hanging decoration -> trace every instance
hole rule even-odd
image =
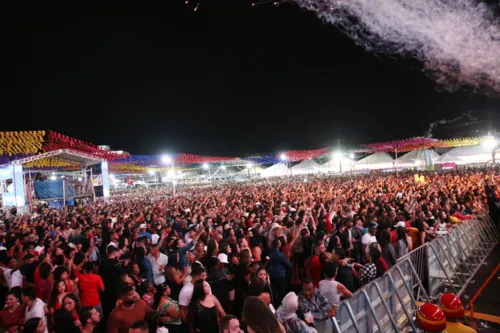
[[[65,161],[49,158],[45,158],[47,159],[42,159],[30,162],[23,164],[23,169],[52,169],[77,170],[82,168],[78,163],[73,163],[69,161]]]
[[[321,149],[309,150],[290,150],[283,153],[287,156],[288,160],[293,162],[300,161],[307,159],[315,158],[322,155],[323,154],[329,149],[327,148],[319,148]]]
[[[225,157],[205,156],[197,155],[181,153],[174,159],[175,164],[193,164],[212,163],[216,163],[220,162],[233,160],[237,158],[233,157]]]
[[[113,160],[125,157],[124,155],[101,149],[95,145],[90,143],[85,142],[81,140],[76,139],[51,131],[49,131],[43,146],[43,151],[45,152],[52,151],[60,149],[70,149],[90,154],[94,156],[102,158],[108,160]]]
[[[384,142],[361,145],[364,147],[370,149],[374,152],[392,152],[396,150],[396,148],[398,152],[405,152],[418,149],[427,149],[433,147],[439,143],[439,140],[431,138],[419,137],[415,137],[413,138]]]
[[[41,152],[44,141],[45,131],[18,131],[12,132],[0,132],[0,155],[6,157],[13,157],[7,161],[7,163],[13,160],[36,154]]]
[[[441,140],[439,142],[435,147],[439,147],[448,148],[466,146],[471,146],[481,144],[489,139],[488,135],[483,137],[474,137],[460,138]]]

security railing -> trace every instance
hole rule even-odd
[[[383,275],[357,291],[351,298],[342,302],[338,305],[336,317],[332,318],[337,332],[354,332],[358,333],[373,332],[399,332],[404,328],[412,331],[416,331],[413,319],[419,301],[429,301],[447,288],[460,296],[496,245],[500,235],[490,219],[486,216],[480,215],[456,227],[449,233],[421,246],[400,259],[396,265]]]

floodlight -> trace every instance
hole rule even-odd
[[[490,138],[488,139],[482,143],[485,148],[490,150],[494,149],[497,145],[498,142],[497,141],[495,138]]]
[[[162,162],[166,164],[169,164],[173,162],[171,161],[173,161],[171,157],[167,155],[163,155],[165,156],[162,156]]]
[[[156,172],[152,169],[149,169],[148,172],[150,175],[154,175],[155,173]]]
[[[288,157],[287,156],[285,153],[283,153],[280,155],[280,159],[283,161],[287,160]]]
[[[205,163],[201,166],[205,169],[208,169],[209,167],[210,166],[206,163]]]

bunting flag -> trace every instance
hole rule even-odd
[[[220,162],[233,160],[238,158],[232,157],[225,157],[205,156],[197,155],[181,153],[174,159],[175,164],[191,164],[214,163],[218,163]]]
[[[438,144],[434,147],[440,147],[449,148],[453,147],[470,146],[481,144],[489,139],[488,135],[483,137],[474,137],[460,138],[452,139],[440,140]]]
[[[374,152],[392,152],[396,150],[396,148],[398,152],[405,152],[418,149],[425,149],[433,147],[440,141],[432,138],[418,137],[411,138],[402,140],[398,140],[387,142],[374,143],[363,145],[362,146],[371,150]]]
[[[287,151],[284,153],[287,157],[288,160],[293,162],[300,161],[307,159],[315,158],[324,154],[328,149],[329,148],[319,148],[321,149],[311,150],[291,150]]]
[[[69,161],[64,161],[55,159],[47,158],[42,159],[26,163],[23,166],[23,168],[28,169],[56,169],[61,170],[59,169],[70,170],[77,170],[82,168],[78,163],[74,163]]]
[[[0,156],[4,156],[4,161],[7,160],[7,162],[32,155],[40,153],[42,149],[44,141],[45,131],[20,131],[16,132],[0,132]],[[5,157],[13,157],[9,159]]]
[[[70,149],[90,154],[94,156],[102,158],[108,160],[113,160],[125,157],[123,154],[119,154],[109,151],[100,148],[93,144],[89,143],[76,139],[51,131],[49,131],[45,142],[43,146],[43,151],[47,152],[56,150],[61,149]]]

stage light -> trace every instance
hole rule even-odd
[[[249,163],[245,166],[249,169],[253,166],[251,165],[253,164]]]
[[[340,159],[342,157],[342,153],[339,151],[335,152],[332,154],[332,155],[334,159]]]
[[[165,154],[162,158],[162,162],[166,164],[168,164],[172,163],[172,158],[170,156],[166,155]]]
[[[487,149],[492,150],[496,147],[498,143],[496,139],[494,138],[489,138],[489,139],[483,142],[482,145]]]
[[[152,169],[149,169],[148,172],[150,175],[154,175],[155,173],[156,172]]]
[[[54,175],[53,175],[49,178],[52,180],[56,180],[58,178]]]
[[[355,154],[353,153],[352,153],[348,156],[350,156],[350,159],[354,159],[355,158]]]
[[[221,168],[222,170],[226,170],[226,166],[222,165]]]
[[[82,177],[78,177],[78,181],[82,181]]]
[[[287,160],[287,158],[288,158],[286,154],[282,153],[280,156],[280,159],[283,161]]]
[[[210,166],[206,163],[205,163],[201,166],[205,169],[208,169],[209,167]]]

